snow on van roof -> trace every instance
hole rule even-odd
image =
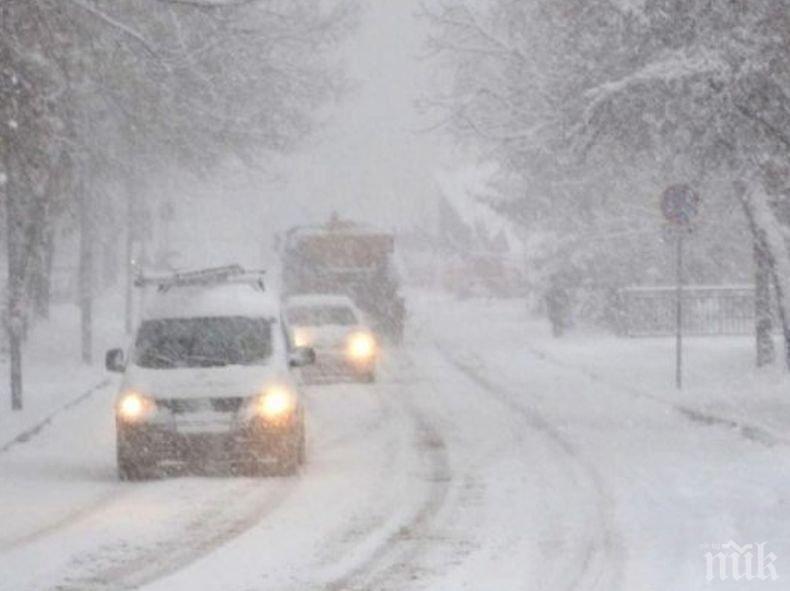
[[[346,295],[340,294],[300,294],[289,297],[286,302],[286,307],[307,307],[330,306],[344,306],[352,308],[356,307],[352,299]]]
[[[279,317],[280,307],[275,298],[255,287],[247,284],[223,284],[225,285],[207,286],[177,287],[163,292],[156,292],[152,297],[144,315],[145,319],[237,316],[275,318]]]

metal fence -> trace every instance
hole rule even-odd
[[[744,285],[742,286],[688,286],[683,288],[683,328],[686,335],[745,335],[755,333],[755,286]],[[635,337],[646,336],[661,336],[674,334],[676,327],[676,296],[677,292],[675,287],[633,287],[620,290],[620,295],[624,313],[624,331],[627,336]]]

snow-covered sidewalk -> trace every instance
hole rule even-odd
[[[422,294],[412,301],[425,301],[432,311],[420,316],[434,321],[433,330],[453,339],[447,329],[457,331],[457,338],[466,338],[473,334],[480,352],[504,367],[517,365],[528,356],[538,357],[562,370],[582,374],[594,382],[612,386],[686,414],[691,419],[743,430],[746,435],[790,443],[790,375],[783,369],[781,359],[772,367],[756,370],[754,337],[692,337],[684,339],[684,387],[680,391],[675,388],[675,338],[622,338],[602,333],[572,332],[565,338],[552,338],[547,321],[530,317],[524,303],[518,300],[467,300],[447,306],[435,305],[447,296]],[[461,326],[448,316],[458,317],[459,311],[470,321]],[[778,357],[781,357],[781,343],[777,342]],[[440,317],[444,309],[448,318]]]
[[[60,304],[52,307],[50,320],[38,323],[31,331],[23,355],[23,378],[24,382],[23,409],[19,411],[11,411],[8,359],[0,356],[0,452],[27,440],[46,427],[64,411],[90,397],[110,384],[111,379],[102,367],[105,348],[124,345],[125,339],[122,333],[122,320],[116,311],[123,308],[113,299],[97,301],[94,343],[94,362],[92,366],[85,366],[80,359],[79,310],[74,304]]]

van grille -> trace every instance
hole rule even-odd
[[[169,410],[175,414],[185,414],[205,411],[210,410],[227,413],[237,412],[244,401],[244,397],[225,397],[221,398],[211,398],[189,399],[180,398],[162,399],[157,399],[157,407]]]

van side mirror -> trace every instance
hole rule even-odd
[[[316,359],[315,350],[311,347],[297,347],[290,353],[289,362],[290,367],[304,367],[315,363]]]
[[[126,364],[123,350],[119,348],[108,350],[105,357],[105,366],[108,371],[116,373],[123,373],[126,367]]]

